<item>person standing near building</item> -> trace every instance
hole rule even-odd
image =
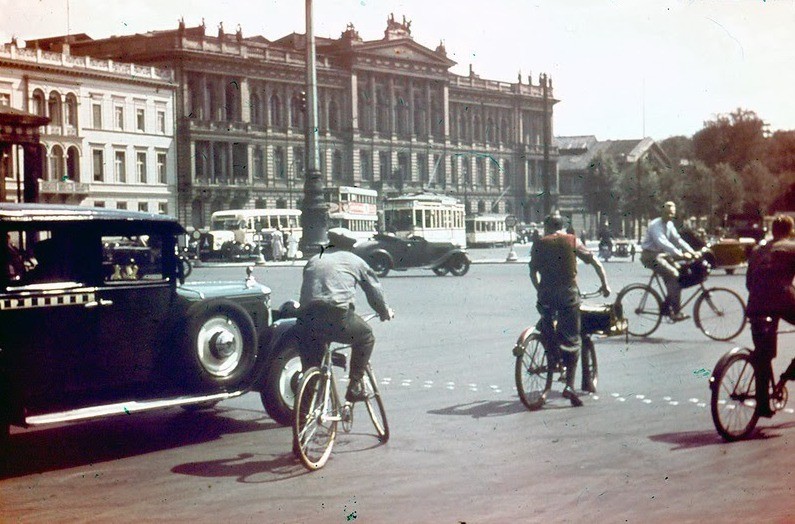
[[[676,206],[674,202],[668,201],[663,204],[661,216],[652,220],[649,224],[644,239],[641,244],[641,263],[662,277],[666,287],[667,293],[662,305],[661,314],[669,316],[675,323],[690,317],[681,312],[681,286],[679,282],[679,269],[674,260],[679,259],[692,259],[695,255],[693,248],[681,238],[673,222],[676,215]]]

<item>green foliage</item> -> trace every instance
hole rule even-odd
[[[742,181],[745,192],[744,205],[744,211],[749,212],[756,212],[762,215],[767,214],[770,205],[780,193],[782,188],[778,177],[773,176],[764,164],[760,160],[755,160],[746,165],[742,172]]]
[[[717,116],[715,120],[705,122],[705,127],[693,136],[693,145],[695,157],[705,163],[708,167],[713,167],[720,163],[727,163],[736,171],[740,171],[750,162],[764,157],[766,124],[752,111],[738,108],[731,114]]]
[[[618,211],[618,202],[617,185],[619,181],[619,173],[613,159],[606,157],[599,152],[593,159],[590,164],[584,180],[584,190],[583,194],[585,207],[591,214],[605,214],[612,217]]]

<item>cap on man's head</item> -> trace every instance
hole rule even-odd
[[[329,242],[329,247],[335,247],[345,249],[349,249],[353,247],[357,241],[350,230],[346,228],[338,227],[327,230],[327,234]]]
[[[774,239],[777,239],[789,237],[792,233],[793,229],[793,219],[787,215],[777,215],[772,222],[771,231]]]
[[[563,228],[564,224],[563,218],[558,211],[556,211],[544,218],[544,228],[546,232],[554,232],[559,230]]]

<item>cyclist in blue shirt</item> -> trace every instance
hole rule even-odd
[[[695,251],[679,234],[672,220],[676,215],[676,206],[674,202],[668,201],[663,204],[662,215],[649,223],[645,237],[641,244],[642,250],[640,260],[643,265],[661,276],[665,284],[667,292],[663,302],[661,314],[668,315],[675,322],[687,319],[689,317],[681,312],[681,286],[679,282],[679,269],[673,260],[678,259],[692,259],[695,255]]]

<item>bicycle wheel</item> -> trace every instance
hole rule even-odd
[[[737,352],[723,357],[716,366],[711,379],[711,411],[714,424],[719,434],[727,441],[735,441],[746,437],[753,431],[759,418],[756,410],[755,389],[755,372],[750,354],[746,352]]]
[[[545,402],[546,394],[552,387],[553,374],[549,369],[546,352],[541,340],[540,334],[531,334],[524,342],[523,353],[516,358],[515,371],[515,378],[517,390],[521,400],[528,409],[533,410],[540,408]]]
[[[696,324],[705,335],[714,340],[727,341],[732,339],[742,332],[746,322],[745,305],[741,297],[732,290],[717,287],[704,290],[697,300],[694,307],[694,319]]]
[[[649,286],[641,284],[635,284],[626,287],[620,291],[617,300],[622,306],[624,315],[627,320],[629,334],[640,337],[648,336],[656,330],[661,322],[661,311],[662,301],[658,293]]]
[[[383,443],[387,442],[390,436],[388,423],[385,408],[377,384],[375,376],[370,366],[368,365],[364,379],[364,385],[367,398],[365,402],[366,407],[378,435],[379,440]]]
[[[328,459],[332,450],[336,435],[339,407],[339,403],[336,391],[331,379],[326,377],[319,368],[313,367],[306,372],[300,383],[295,402],[293,433],[293,450],[305,466],[311,470],[316,470],[322,467]]]

